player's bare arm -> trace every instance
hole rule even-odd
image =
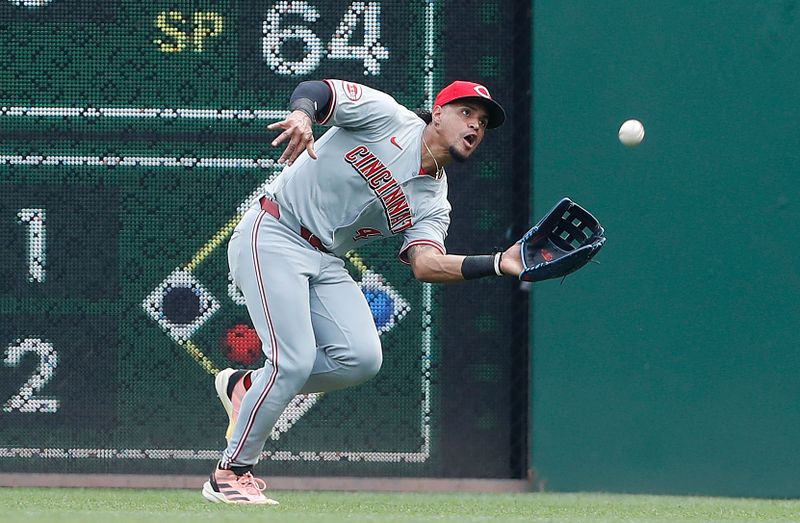
[[[427,245],[414,245],[408,249],[408,259],[411,265],[415,278],[418,280],[430,283],[445,283],[456,282],[464,280],[461,270],[461,266],[463,262],[464,256],[457,255],[443,254],[434,247]]]
[[[428,245],[416,245],[411,247],[408,252],[408,258],[416,279],[430,283],[453,283],[484,276],[497,275],[511,275],[518,277],[523,269],[518,245],[514,244],[501,253],[489,255],[468,256],[451,254],[443,254],[438,250]]]

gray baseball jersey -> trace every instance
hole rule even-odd
[[[316,235],[328,250],[338,255],[377,239],[402,233],[405,239],[401,252],[401,260],[406,261],[404,254],[411,245],[422,243],[432,245],[444,253],[451,207],[447,199],[447,179],[443,170],[438,178],[420,173],[422,134],[426,124],[416,114],[399,104],[389,95],[362,85],[338,80],[326,80],[333,94],[330,111],[322,123],[335,125],[315,142],[317,161],[305,153],[279,175],[268,188],[270,195],[305,227]]]
[[[234,282],[243,293],[248,312],[259,335],[267,359],[263,368],[252,372],[252,385],[242,399],[238,417],[221,461],[222,467],[255,465],[274,424],[293,397],[299,393],[332,391],[361,383],[378,373],[382,360],[380,340],[366,299],[339,256],[368,242],[399,234],[405,235],[400,257],[407,263],[404,254],[413,245],[428,244],[445,253],[444,243],[449,223],[450,204],[447,199],[447,181],[443,170],[438,178],[420,173],[422,136],[426,123],[386,94],[355,83],[328,80],[333,98],[324,123],[335,125],[316,141],[317,161],[305,152],[267,187],[266,198],[261,198],[247,211],[233,232],[228,248],[228,260]]]

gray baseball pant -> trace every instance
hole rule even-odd
[[[376,375],[382,363],[381,345],[369,306],[361,290],[349,274],[342,259],[316,249],[300,236],[298,222],[282,208],[278,220],[257,203],[248,209],[234,231],[228,246],[229,265],[234,282],[244,295],[251,320],[260,337],[266,360],[263,368],[252,372],[252,385],[244,397],[232,436],[222,458],[222,467],[253,465],[257,462],[272,428],[292,398],[300,393],[327,392],[359,384]]]

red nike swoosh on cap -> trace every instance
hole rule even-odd
[[[390,139],[390,142],[397,147],[402,150],[404,148],[396,141],[396,137],[394,136],[393,135]]]

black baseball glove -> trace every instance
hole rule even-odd
[[[519,276],[520,280],[533,282],[566,276],[587,264],[600,249],[606,240],[603,228],[592,214],[568,198],[564,198],[517,242],[520,246],[523,270]]]

